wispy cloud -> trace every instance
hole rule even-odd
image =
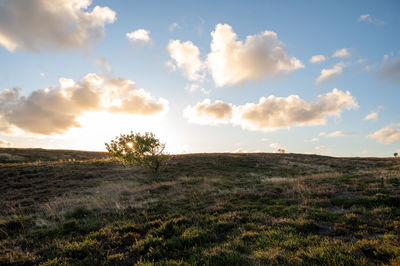
[[[315,81],[317,85],[324,85],[330,82],[332,82],[336,80],[342,73],[343,65],[344,64],[340,63],[335,65],[331,68],[329,69],[322,69],[320,74]]]
[[[355,133],[351,132],[335,131],[327,135],[329,137],[340,137],[354,135],[354,134]]]
[[[112,68],[109,63],[107,59],[102,57],[100,57],[96,59],[95,62],[96,65],[104,69],[108,72],[111,72],[112,70]]]
[[[173,31],[181,28],[179,24],[176,22],[174,22],[169,26],[168,31],[172,32]]]
[[[365,116],[364,119],[365,120],[376,120],[378,117],[378,112],[371,112],[371,113]]]
[[[386,23],[385,21],[378,19],[369,14],[362,14],[364,15],[360,15],[359,19],[358,17],[358,22],[361,22],[368,23],[380,26],[385,25]]]
[[[321,145],[320,146],[316,146],[315,149],[318,150],[324,150],[328,147]]]
[[[188,92],[192,93],[198,91],[199,91],[204,94],[207,95],[211,93],[211,90],[208,90],[203,87],[202,87],[198,84],[191,84],[185,87],[185,88]]]

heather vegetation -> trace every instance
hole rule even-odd
[[[160,170],[158,176],[154,176],[152,170],[135,165],[126,165],[112,160],[107,153],[8,149],[0,149],[0,264],[51,265],[121,265],[144,264],[184,265],[189,264],[232,265],[400,265],[400,160],[393,158],[336,158],[312,155],[288,154],[199,154],[172,156]]]

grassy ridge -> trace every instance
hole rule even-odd
[[[286,154],[198,154],[174,156],[156,179],[145,169],[120,165],[112,161],[103,153],[41,150],[41,161],[36,160],[35,151],[3,149],[2,153],[21,156],[29,159],[3,161],[0,166],[0,263],[57,265],[86,264],[130,265],[137,263],[235,265],[273,264],[278,265],[351,265],[400,264],[400,160],[385,158],[336,158],[312,155]]]

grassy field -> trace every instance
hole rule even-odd
[[[187,264],[234,265],[400,265],[400,159],[388,158],[339,158],[311,155],[289,154],[197,154],[173,156],[157,178],[148,170],[138,167],[121,165],[113,161],[104,153],[31,149],[0,149],[0,264],[41,265],[121,265],[146,264],[183,265]]]

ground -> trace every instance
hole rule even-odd
[[[157,177],[149,170],[134,166],[124,166],[114,161],[105,153],[32,149],[0,149],[0,264],[85,265],[101,264],[112,265],[155,264],[177,265],[186,264],[231,265],[400,265],[400,158],[337,158],[313,155],[289,154],[196,154],[173,156]]]

